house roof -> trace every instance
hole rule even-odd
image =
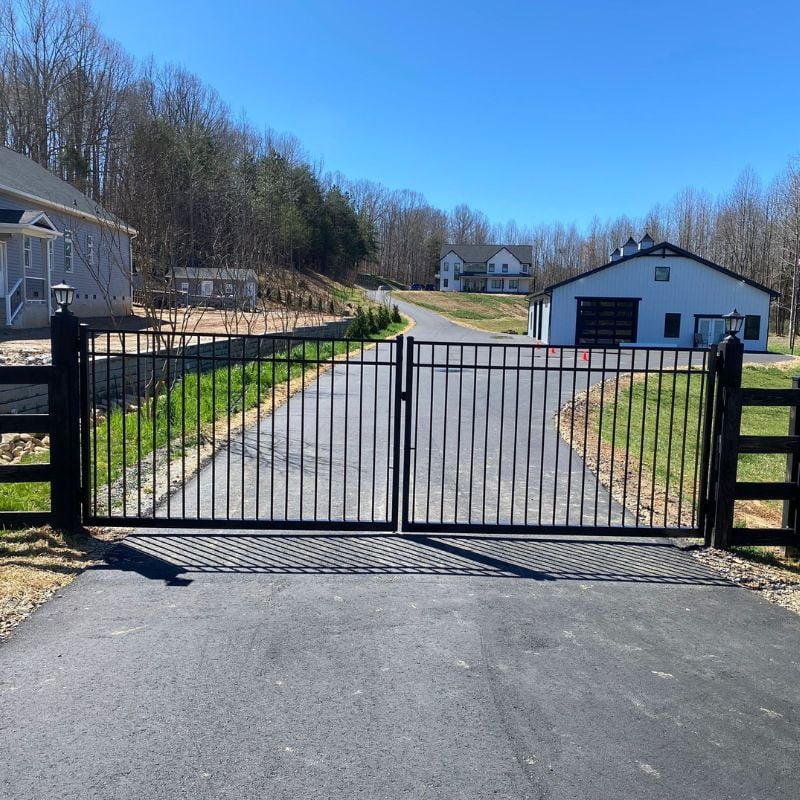
[[[537,295],[548,293],[557,288],[614,267],[636,258],[666,254],[667,251],[679,256],[686,257],[767,293],[774,297],[780,296],[780,292],[774,290],[713,262],[665,241],[642,249],[575,276],[550,285],[535,293]]]
[[[506,249],[521,263],[531,264],[533,259],[532,246],[528,245],[507,245],[497,244],[475,245],[463,245],[447,244],[442,247],[440,259],[445,257],[451,250],[465,262],[481,263],[487,262],[502,249]]]
[[[0,233],[7,234],[20,233],[41,238],[53,239],[62,236],[45,212],[40,210],[12,209],[0,209]]]
[[[85,218],[89,217],[107,225],[118,226],[129,233],[136,234],[134,230],[75,188],[32,160],[4,146],[0,146],[0,191],[60,212]]]

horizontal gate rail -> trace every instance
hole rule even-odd
[[[704,424],[711,350],[664,348],[551,347],[522,344],[419,341],[407,338],[406,383],[405,479],[402,530],[408,532],[556,533],[566,535],[643,536],[695,535],[698,531],[700,469],[705,445]]]

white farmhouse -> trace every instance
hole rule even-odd
[[[631,237],[622,247],[615,250],[607,264],[545,288],[529,297],[528,335],[540,342],[553,345],[616,346],[622,343],[636,343],[643,346],[704,347],[719,342],[723,336],[723,315],[735,308],[746,317],[740,338],[748,351],[766,351],[770,303],[779,293],[668,242],[656,243],[646,234],[638,243]]]
[[[532,258],[532,247],[528,245],[455,245],[449,244],[442,247],[438,276],[440,291],[526,294],[530,291]]]

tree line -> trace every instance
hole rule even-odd
[[[248,121],[235,118],[218,94],[189,71],[176,66],[139,63],[101,32],[88,6],[79,0],[0,0],[0,141],[44,165],[137,229],[134,257],[142,273],[159,281],[175,267],[253,268],[265,283],[288,270],[310,268],[331,276],[352,277],[358,269],[406,283],[430,282],[445,243],[532,244],[537,287],[607,262],[611,250],[632,235],[650,234],[657,242],[666,239],[780,291],[783,295],[779,311],[788,313],[796,294],[800,251],[800,161],[793,159],[768,186],[747,168],[728,192],[718,197],[691,187],[639,218],[593,219],[589,225],[493,223],[480,211],[463,204],[449,211],[432,206],[421,193],[324,171],[292,136],[255,130]]]

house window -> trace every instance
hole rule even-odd
[[[665,313],[664,334],[664,338],[680,338],[680,331],[681,313]]]
[[[503,263],[505,264],[502,264],[502,271],[503,273],[507,273],[508,271],[508,266],[510,266],[506,263]]]
[[[92,267],[94,264],[94,251],[93,238],[91,234],[87,234],[86,239],[86,256],[87,254],[86,262],[88,267]]]
[[[30,269],[32,266],[32,250],[31,237],[23,234],[23,264],[26,269]]]
[[[64,266],[65,272],[70,273],[73,271],[73,253],[72,232],[69,230],[65,230],[63,238],[64,242]]]
[[[226,295],[233,295],[234,291],[234,288],[232,283],[225,283],[224,286],[224,291]]]
[[[213,288],[214,284],[212,280],[203,280],[201,283],[201,294],[206,297],[211,297],[213,292]]]
[[[519,281],[517,280],[510,280],[509,283],[509,289],[518,289],[519,285]]]
[[[47,240],[47,266],[48,272],[51,270],[54,262],[54,244],[52,239]]]
[[[454,268],[454,270],[459,271],[461,266],[460,262],[454,262],[453,266]]]
[[[756,340],[760,338],[760,315],[745,315],[744,334],[744,340]]]
[[[181,291],[188,294],[189,288],[189,283],[187,282],[181,282]]]
[[[448,287],[448,279],[444,278],[446,279],[443,279],[443,287],[446,288]]]
[[[522,273],[524,274],[528,274],[529,269],[529,265],[527,264],[523,264],[522,267]]]
[[[670,280],[670,267],[660,266],[662,267],[655,267],[655,281],[660,282],[666,282]]]
[[[502,288],[503,286],[503,280],[501,279],[493,279],[491,282],[492,288]]]
[[[495,272],[495,264],[493,263],[489,263],[488,268],[488,272]]]
[[[445,262],[444,265],[444,271],[449,271],[449,262]]]

